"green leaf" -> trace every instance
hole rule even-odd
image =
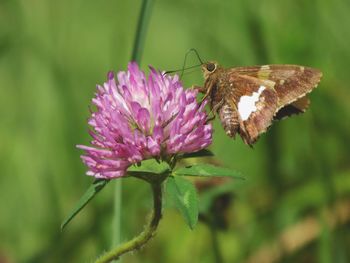
[[[70,213],[65,219],[61,225],[61,232],[69,222],[87,205],[99,191],[103,189],[110,180],[100,179],[96,180],[95,180],[80,199],[76,205]]]
[[[193,165],[181,168],[178,169],[173,172],[174,175],[185,176],[193,176],[212,177],[231,177],[239,179],[245,179],[243,178],[240,172],[225,168],[208,164],[197,164]]]
[[[181,157],[184,158],[192,158],[205,157],[209,157],[214,156],[213,152],[210,152],[212,151],[206,149],[202,149],[202,150],[196,152],[190,153],[186,153]]]
[[[137,166],[137,165],[130,166],[127,171],[130,172],[143,172],[157,174],[161,174],[167,171],[170,171],[170,169],[169,165],[165,162],[158,162],[154,159],[150,159],[148,160],[142,161],[141,165]]]
[[[193,229],[197,223],[198,219],[198,200],[196,190],[192,182],[180,177],[176,177],[170,176],[167,181],[167,191],[171,199],[184,218],[189,227]]]

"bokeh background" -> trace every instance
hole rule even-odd
[[[232,200],[225,211],[226,229],[218,231],[216,236],[224,262],[350,262],[350,93],[349,89],[350,37],[350,2],[346,0],[226,1],[200,0],[183,1],[159,0],[154,2],[144,46],[141,67],[147,71],[147,64],[166,71],[182,67],[184,55],[189,48],[196,48],[204,60],[215,60],[225,66],[283,63],[301,64],[321,69],[325,73],[320,85],[311,95],[312,104],[307,113],[275,124],[252,149],[244,145],[240,139],[232,140],[225,135],[216,119],[214,142],[210,149],[216,154],[214,162],[239,170],[247,179],[228,188]],[[112,0],[94,1],[0,0],[0,262],[90,262],[103,251],[110,248],[112,241],[115,182],[111,183],[75,218],[64,232],[60,232],[60,223],[93,180],[84,175],[86,169],[81,162],[75,144],[87,144],[90,138],[87,133],[88,106],[95,90],[95,84],[105,81],[107,71],[125,69],[131,55],[141,3],[139,0],[117,1]],[[191,232],[179,214],[171,207],[167,207],[157,235],[144,250],[124,257],[121,262],[142,263],[164,262],[175,263],[210,263],[215,261],[209,227],[202,222]],[[151,203],[151,195],[147,186],[135,179],[126,179],[122,181],[121,240],[128,240],[142,229]],[[185,86],[204,83],[199,69],[183,76]],[[191,58],[188,64],[197,64],[196,58]]]

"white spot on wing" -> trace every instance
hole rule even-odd
[[[265,86],[260,86],[258,91],[253,93],[251,96],[246,96],[246,95],[241,97],[239,102],[238,103],[238,111],[243,121],[247,120],[251,114],[257,110],[255,103],[258,101],[261,94],[266,88]]]

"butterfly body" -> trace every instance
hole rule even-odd
[[[294,114],[303,113],[309,105],[309,101],[306,95],[316,87],[320,80],[322,73],[316,69],[295,65],[270,65],[232,68],[227,69],[220,66],[215,62],[209,62],[202,65],[205,81],[204,86],[202,90],[205,94],[204,98],[208,98],[212,111],[218,113],[219,117],[227,135],[233,138],[238,133],[246,144],[251,145],[255,143],[261,133],[265,132],[272,123],[273,120],[279,120]]]

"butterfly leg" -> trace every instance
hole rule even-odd
[[[198,91],[200,93],[205,94],[206,93],[206,89],[207,88],[203,87],[192,85],[190,89],[194,89]]]
[[[212,117],[207,118],[206,123],[208,123],[210,121],[214,120],[216,116],[216,113],[221,106],[223,105],[224,101],[224,100],[223,98],[220,102],[213,106],[211,110],[208,115],[208,117],[211,113],[212,115]]]
[[[215,113],[214,112],[212,116],[207,118],[206,121],[206,123],[210,123],[209,122],[214,120],[216,117]]]
[[[205,94],[203,98],[201,99],[200,104],[201,105],[205,99],[206,99],[209,94],[209,93],[206,87],[203,87],[192,85],[190,89],[192,89],[196,90],[200,93]]]

